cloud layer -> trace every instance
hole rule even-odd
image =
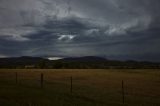
[[[159,13],[160,5],[160,0],[93,0],[0,0],[0,57],[13,56],[25,56],[23,55],[32,56],[64,57],[67,56],[85,56],[89,55],[102,56],[113,59],[128,59],[143,60],[160,61],[159,51],[160,45],[160,11]]]

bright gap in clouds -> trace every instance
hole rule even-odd
[[[52,60],[58,60],[63,58],[61,57],[50,57],[47,59]]]
[[[69,41],[73,40],[76,36],[77,35],[57,35],[59,36],[58,40],[63,41]]]

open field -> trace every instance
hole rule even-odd
[[[16,69],[10,70],[4,69],[0,69],[0,106],[160,106],[160,70],[137,70],[139,69],[134,70],[130,70],[126,69],[119,70],[113,69],[107,70],[95,69],[97,70],[92,69],[88,70],[84,69],[66,69],[68,70],[63,69],[57,70],[58,69],[53,70],[43,69],[30,69],[26,70],[24,69],[20,70]],[[42,72],[44,76],[43,86],[41,89],[41,83],[40,78]],[[123,105],[122,86],[122,79],[124,82],[124,103]],[[72,94],[71,91],[71,75],[72,77]],[[16,72],[17,74],[17,83],[16,80]]]

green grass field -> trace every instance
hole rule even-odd
[[[19,70],[13,69],[15,70],[0,69],[0,106],[160,106],[160,70],[131,70],[125,69],[120,70],[112,69],[108,70],[92,69],[88,70],[84,69],[79,69],[75,70],[71,69],[50,70],[46,69],[32,69],[24,70],[26,69]],[[41,89],[40,78],[41,73],[45,74],[44,75],[44,84]],[[123,105],[122,92],[122,79],[124,82],[124,103]],[[18,81],[16,85],[16,71],[18,75]],[[72,77],[72,94],[71,91],[71,75]]]

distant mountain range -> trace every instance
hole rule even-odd
[[[74,68],[81,69],[100,69],[117,68],[132,68],[130,69],[137,68],[155,68],[159,69],[160,67],[160,63],[146,62],[131,61],[127,61],[109,60],[102,57],[91,56],[79,57],[70,57],[57,60],[51,60],[39,57],[35,57],[23,56],[21,57],[4,58],[0,58],[0,68],[52,68],[59,69],[57,68],[70,69],[76,69]]]
[[[84,57],[70,57],[61,59],[59,60],[66,61],[76,61],[87,62],[98,61],[103,62],[108,60],[106,59],[101,57],[91,56],[86,56]]]

